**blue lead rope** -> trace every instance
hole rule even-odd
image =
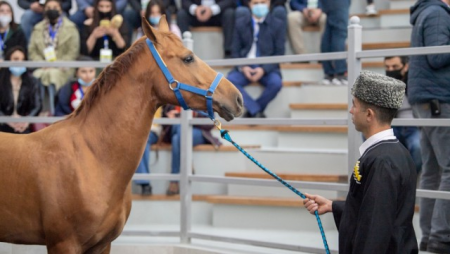
[[[220,131],[221,135],[222,138],[228,141],[232,144],[247,157],[258,166],[263,170],[281,183],[303,199],[306,199],[306,196],[302,193],[293,187],[274,173],[270,171],[270,170],[266,168],[248,153],[245,150],[232,140],[228,132],[228,130],[223,130],[218,127]],[[330,251],[327,242],[325,234],[322,223],[317,210],[316,209],[315,214],[321,234],[326,253],[330,254]]]

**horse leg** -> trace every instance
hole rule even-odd
[[[82,253],[81,246],[77,244],[72,241],[66,240],[68,241],[64,241],[49,245],[47,245],[47,248],[48,254],[58,254],[62,253],[69,254],[80,254]]]
[[[111,243],[107,243],[109,244],[100,244],[92,247],[83,253],[86,254],[109,254],[111,250]]]
[[[109,243],[105,249],[104,248],[103,252],[100,253],[102,254],[110,254],[111,248],[111,243]]]

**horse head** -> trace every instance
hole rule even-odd
[[[162,70],[158,74],[166,85],[163,89],[158,89],[155,93],[166,102],[170,104],[183,106],[183,101],[191,108],[197,110],[207,110],[207,100],[212,98],[211,111],[213,110],[226,120],[229,121],[243,113],[243,101],[242,96],[236,87],[229,81],[225,78],[220,76],[203,61],[199,58],[190,50],[184,47],[180,39],[170,32],[169,26],[164,15],[160,20],[158,30],[153,28],[144,17],[142,20],[142,27],[146,36],[140,40],[147,40],[148,48],[147,52],[151,60],[155,61],[158,56],[161,60],[160,69],[167,65],[168,71],[175,81],[171,81]],[[189,91],[178,89],[179,86],[192,87]],[[201,96],[194,91],[203,91]],[[177,97],[175,91],[181,93]],[[154,47],[155,52],[149,48]],[[218,88],[214,90],[215,85]]]

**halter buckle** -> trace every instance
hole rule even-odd
[[[177,90],[178,90],[180,86],[180,82],[176,80],[173,80],[173,81],[169,83],[169,87],[172,91]],[[171,85],[175,83],[176,85],[177,86],[173,88]]]

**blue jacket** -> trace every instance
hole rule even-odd
[[[269,13],[260,26],[257,45],[258,44],[260,56],[269,56],[284,55],[285,51],[286,23],[274,17]],[[254,30],[251,15],[249,11],[248,14],[236,17],[231,53],[233,58],[246,58],[252,46],[254,37]],[[281,75],[279,68],[279,64],[264,64],[260,66],[264,69],[265,74],[273,71],[277,72]]]
[[[431,55],[410,56],[410,65],[408,79],[408,97],[410,104],[420,103],[424,103],[436,98],[443,103],[450,103],[450,54],[435,54]],[[450,45],[450,8],[440,0],[419,0],[411,9],[411,16],[410,21],[413,26],[411,41],[411,47],[421,47]]]
[[[308,0],[291,0],[290,2],[290,6],[293,11],[303,11],[303,9],[307,8],[307,6]],[[322,2],[320,1],[318,1],[318,8],[321,9],[322,9]]]

